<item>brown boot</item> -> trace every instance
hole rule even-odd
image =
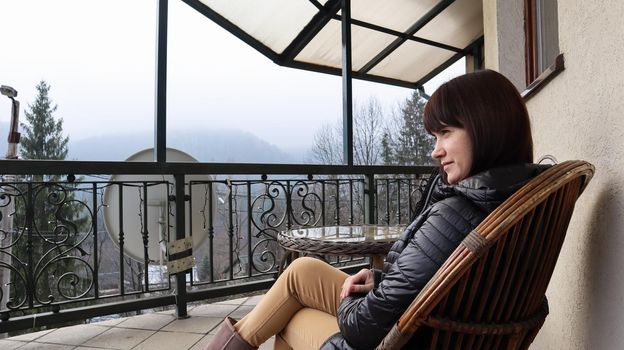
[[[237,333],[234,327],[236,320],[230,317],[226,317],[216,333],[212,338],[209,344],[203,350],[253,350],[258,349],[249,344]]]

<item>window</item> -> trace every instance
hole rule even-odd
[[[525,19],[526,51],[526,82],[529,87],[534,83],[544,80],[544,73],[550,74],[563,69],[563,61],[559,51],[558,38],[558,27],[557,0],[525,0]]]

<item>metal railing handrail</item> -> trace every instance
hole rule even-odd
[[[357,174],[362,175],[415,174],[430,173],[434,166],[397,166],[375,165],[330,165],[308,164],[276,164],[254,163],[196,163],[174,162],[138,162],[116,161],[83,161],[61,160],[0,160],[0,173],[7,175],[21,175],[25,174],[36,175],[61,175],[72,174],[76,175],[97,174],[123,174],[127,175],[146,174],[184,174],[188,175],[197,174],[226,175],[235,174],[239,175],[260,174],[307,175],[311,174],[320,175],[336,175]]]

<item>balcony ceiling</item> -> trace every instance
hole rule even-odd
[[[441,71],[470,52],[483,36],[482,0],[351,0],[352,73],[354,78],[413,88],[417,88]],[[341,15],[341,0],[238,0],[234,1],[216,0],[183,0],[188,4],[260,52],[279,65],[338,75],[342,74]]]

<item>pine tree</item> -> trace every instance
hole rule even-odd
[[[36,268],[32,276],[35,289],[36,302],[48,303],[77,294],[85,277],[76,272],[77,266],[85,266],[78,260],[86,253],[79,246],[84,234],[88,219],[84,212],[86,205],[75,198],[73,185],[58,182],[61,177],[38,175],[31,177],[33,182],[30,188],[24,188],[24,193],[30,192],[29,197],[32,201],[32,220],[28,235],[15,236],[17,242],[14,248],[15,255],[22,261],[27,261],[30,253]],[[50,86],[43,79],[36,87],[38,93],[33,104],[29,104],[25,114],[25,123],[20,123],[23,131],[20,143],[20,154],[23,159],[52,160],[64,160],[68,153],[68,145],[69,137],[63,135],[63,119],[56,120],[53,115],[57,108],[49,97]],[[16,221],[26,223],[27,210],[30,200],[16,202]],[[14,300],[18,302],[25,294],[22,288],[26,288],[23,280],[13,279],[14,287],[11,292]],[[72,270],[76,275],[67,275]],[[30,249],[26,247],[30,239]]]
[[[383,134],[382,138],[381,143],[382,150],[381,151],[383,164],[387,165],[392,164],[393,160],[393,151],[391,145],[391,138],[390,133],[387,129]]]
[[[69,137],[63,136],[63,119],[55,120],[53,114],[57,108],[56,104],[53,106],[49,96],[50,85],[42,80],[36,87],[38,94],[34,103],[29,105],[29,110],[25,111],[26,123],[20,123],[24,131],[20,141],[21,155],[23,159],[51,159],[62,160],[66,158],[68,151],[68,146]]]
[[[415,90],[410,97],[407,98],[400,109],[400,129],[393,146],[394,163],[401,165],[428,165],[432,164],[430,155],[435,145],[433,137],[426,132],[423,122],[424,107],[426,102],[419,91]]]

